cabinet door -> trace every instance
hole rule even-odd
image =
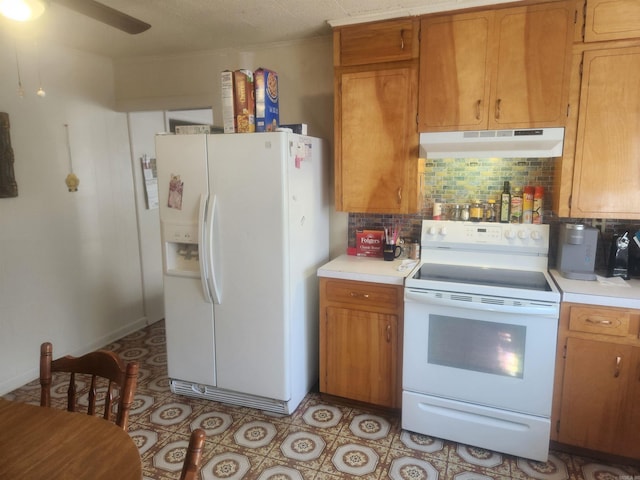
[[[397,379],[396,374],[398,347],[397,317],[393,315],[370,312],[350,308],[328,307],[323,321],[321,336],[326,355],[321,360],[321,373],[320,386],[322,392],[369,403],[396,408]]]
[[[492,80],[491,97],[493,104],[489,106],[489,129],[564,126],[566,121],[569,82],[570,74],[574,11],[570,1],[553,4],[497,10],[495,24],[497,35],[497,66]]]
[[[409,18],[345,27],[339,30],[339,36],[333,41],[338,41],[339,57],[336,63],[341,66],[359,65],[406,60],[418,57],[418,36],[417,21]]]
[[[340,211],[380,213],[415,213],[418,208],[418,138],[416,126],[416,110],[417,66],[376,70],[338,71],[336,91],[336,173],[336,209]]]
[[[633,348],[633,353],[630,364],[628,366],[629,373],[628,388],[628,393],[625,398],[627,402],[624,407],[623,426],[621,434],[618,438],[618,443],[615,449],[615,453],[629,458],[640,459],[640,353],[640,347]]]
[[[617,453],[614,448],[619,441],[623,421],[626,390],[632,359],[633,346],[569,337],[566,344],[566,357],[560,417],[560,428],[558,438],[560,442],[609,453]]]
[[[584,38],[584,42],[590,42],[610,40],[628,39],[640,37],[640,2],[637,0],[589,0],[586,4]]]
[[[640,76],[640,47],[585,51],[583,58],[583,73],[577,134],[571,209],[571,217],[592,218],[640,219],[640,139]]]
[[[419,131],[436,131],[486,129],[490,79],[494,61],[489,48],[490,34],[493,23],[493,12],[482,12],[473,14],[465,14],[426,18],[421,23],[420,59],[419,118]]]

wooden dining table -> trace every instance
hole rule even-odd
[[[12,401],[0,398],[0,479],[60,480],[64,479],[83,480],[141,480],[142,474],[141,459],[136,445],[126,432],[115,424],[100,417],[90,416],[85,413],[74,413],[59,409],[39,406]]]

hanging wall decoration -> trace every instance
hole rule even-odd
[[[0,112],[0,198],[18,197],[18,190],[14,170],[14,153],[11,145],[10,132],[10,125],[8,113]]]
[[[67,148],[68,152],[69,164],[70,173],[67,176],[65,180],[69,192],[75,192],[78,190],[78,186],[80,182],[77,176],[73,172],[73,166],[72,161],[70,144],[69,135],[68,124],[64,124],[66,131]]]

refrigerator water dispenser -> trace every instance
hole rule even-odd
[[[163,225],[164,233],[164,262],[165,274],[177,276],[200,277],[200,269],[198,245],[197,241],[198,235],[198,225]]]

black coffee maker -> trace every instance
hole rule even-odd
[[[625,231],[624,233],[613,235],[609,256],[608,265],[608,277],[621,277],[627,281],[630,277],[630,270],[629,266],[630,252],[630,243],[632,242],[629,231]]]
[[[629,249],[628,270],[629,276],[634,277],[640,277],[640,230],[638,230],[631,238]]]

